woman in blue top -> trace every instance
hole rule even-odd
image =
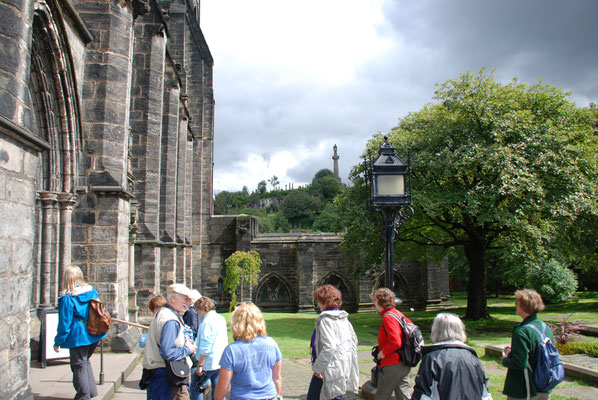
[[[239,305],[231,314],[231,326],[234,342],[226,347],[221,357],[219,379],[215,389],[215,400],[222,400],[230,387],[230,400],[244,400],[273,399],[280,395],[282,384],[281,372],[282,366],[282,355],[276,342],[267,335],[265,323],[261,312],[257,306],[248,302]]]
[[[59,311],[59,321],[53,349],[58,352],[61,347],[70,349],[70,363],[73,374],[73,384],[76,391],[75,400],[89,399],[98,395],[95,379],[89,359],[93,353],[99,341],[104,338],[107,334],[93,335],[89,334],[87,330],[89,303],[92,299],[98,298],[98,293],[94,288],[85,283],[81,269],[76,266],[71,266],[65,270],[62,283],[63,291],[58,303]]]
[[[202,321],[198,328],[197,345],[198,346],[196,354],[198,361],[198,365],[195,372],[191,377],[191,385],[190,394],[191,400],[204,400],[203,391],[209,382],[213,389],[216,387],[218,381],[220,368],[220,361],[222,354],[228,343],[227,325],[225,318],[216,312],[214,301],[207,297],[202,297],[193,305]],[[211,393],[211,400],[214,400],[214,390]]]

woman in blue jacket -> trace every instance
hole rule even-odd
[[[54,349],[57,353],[61,347],[70,349],[70,363],[73,374],[73,384],[76,391],[75,400],[90,399],[98,395],[95,379],[89,359],[93,353],[99,341],[104,338],[107,334],[93,335],[88,333],[87,328],[89,304],[90,300],[98,298],[98,293],[93,287],[85,283],[81,269],[75,265],[65,269],[62,285],[63,291],[58,303],[59,311],[59,319],[57,333],[54,342]]]

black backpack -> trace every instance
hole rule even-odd
[[[409,367],[415,367],[420,361],[422,357],[422,348],[424,345],[424,340],[420,328],[416,325],[408,322],[403,318],[391,312],[388,312],[383,315],[390,314],[398,321],[402,329],[402,347],[396,351],[399,355],[400,359],[403,363],[405,365]]]

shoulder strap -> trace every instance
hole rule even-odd
[[[545,323],[541,321],[543,329],[542,332],[538,329],[535,325],[529,324],[524,325],[524,327],[530,327],[537,332],[540,336],[542,340],[544,340],[546,336],[544,332],[545,332],[546,328],[546,324]]]
[[[393,317],[399,322],[399,326],[403,329],[404,319],[400,317],[396,314],[390,311],[387,311],[383,316],[383,317],[385,316],[390,314]],[[383,318],[382,319],[381,323],[384,330],[387,337],[388,335],[384,325]]]
[[[387,311],[383,316],[383,317],[390,314],[392,316],[400,323],[402,322],[400,321],[405,319],[401,317],[391,311]],[[382,321],[383,323],[383,320]]]

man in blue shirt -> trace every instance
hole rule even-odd
[[[181,314],[185,312],[190,301],[191,290],[182,284],[173,284],[168,287],[166,296],[167,304],[156,314],[152,320],[148,334],[143,363],[144,368],[151,371],[151,378],[148,383],[148,397],[153,400],[190,399],[186,383],[172,387],[168,384],[165,361],[173,361],[185,359],[189,360],[188,356],[195,353],[197,347],[193,341],[186,340],[185,335],[186,326],[182,319]]]

